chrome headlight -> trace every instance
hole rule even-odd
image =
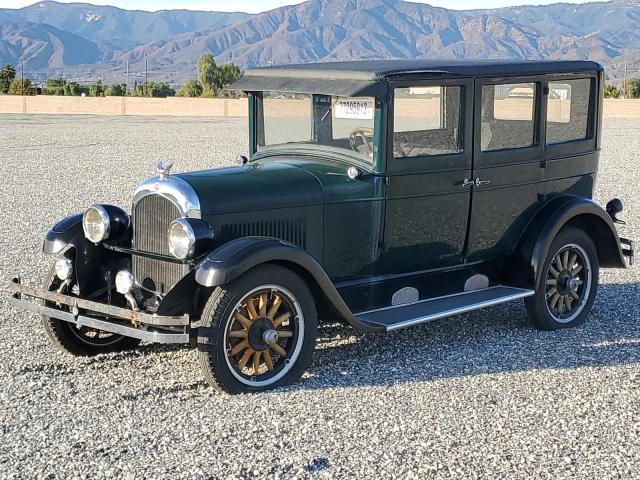
[[[108,238],[110,231],[110,223],[111,223],[109,215],[105,208],[99,205],[94,205],[85,211],[82,222],[83,226],[83,230],[86,238],[92,242],[97,244]]]
[[[195,250],[196,236],[192,227],[186,219],[180,218],[171,223],[168,230],[169,252],[177,258],[183,260],[192,256]]]

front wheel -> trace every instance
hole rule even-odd
[[[533,324],[541,329],[552,330],[577,326],[585,322],[592,308],[597,292],[599,276],[599,261],[596,248],[591,239],[583,230],[569,227],[562,230],[552,243],[542,269],[535,295],[525,300],[527,312]]]
[[[309,364],[315,344],[317,324],[317,314],[314,300],[304,281],[292,271],[277,265],[265,265],[251,270],[238,279],[214,291],[203,309],[198,336],[198,355],[205,378],[214,387],[233,393],[259,392],[288,384],[298,380]]]
[[[79,327],[72,323],[42,315],[41,320],[44,328],[53,345],[65,352],[77,356],[88,356],[134,348],[140,344],[140,340],[83,326]],[[52,266],[45,280],[45,289],[52,291],[61,288],[61,282],[55,274],[55,270]],[[63,286],[62,294],[73,295]]]

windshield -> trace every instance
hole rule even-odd
[[[373,163],[375,112],[375,99],[371,97],[349,97],[271,92],[264,92],[258,96],[257,106],[257,152],[296,148],[303,149],[320,148],[325,151],[332,150],[338,153],[347,153],[369,164]]]

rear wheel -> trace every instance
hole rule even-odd
[[[528,314],[533,324],[542,329],[552,330],[577,326],[585,322],[592,308],[597,293],[599,274],[599,261],[596,249],[591,239],[584,231],[574,228],[566,228],[561,231],[553,242],[545,261],[535,295],[525,300]]]
[[[287,269],[276,265],[265,265],[251,270],[238,279],[214,291],[203,310],[201,324],[198,334],[198,347],[200,363],[207,381],[213,386],[231,393],[259,392],[292,383],[302,375],[310,362],[316,339],[317,317],[315,302],[308,288],[299,276]]]
[[[43,315],[41,319],[46,332],[54,345],[61,350],[76,356],[87,356],[133,348],[140,344],[140,340],[86,327],[77,327],[75,324]],[[45,288],[50,291],[59,289],[62,283],[55,274],[53,266],[45,278]],[[66,287],[60,292],[68,295],[73,295]]]

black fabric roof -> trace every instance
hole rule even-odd
[[[603,70],[602,66],[595,62],[585,61],[529,61],[507,60],[367,60],[365,61],[313,63],[273,67],[265,67],[248,70],[242,78],[231,86],[231,90],[256,91],[275,91],[353,96],[379,96],[386,91],[385,81],[390,78],[400,78],[414,74],[422,74],[436,78],[441,76],[490,77],[520,75],[532,75],[548,73],[568,73]]]

